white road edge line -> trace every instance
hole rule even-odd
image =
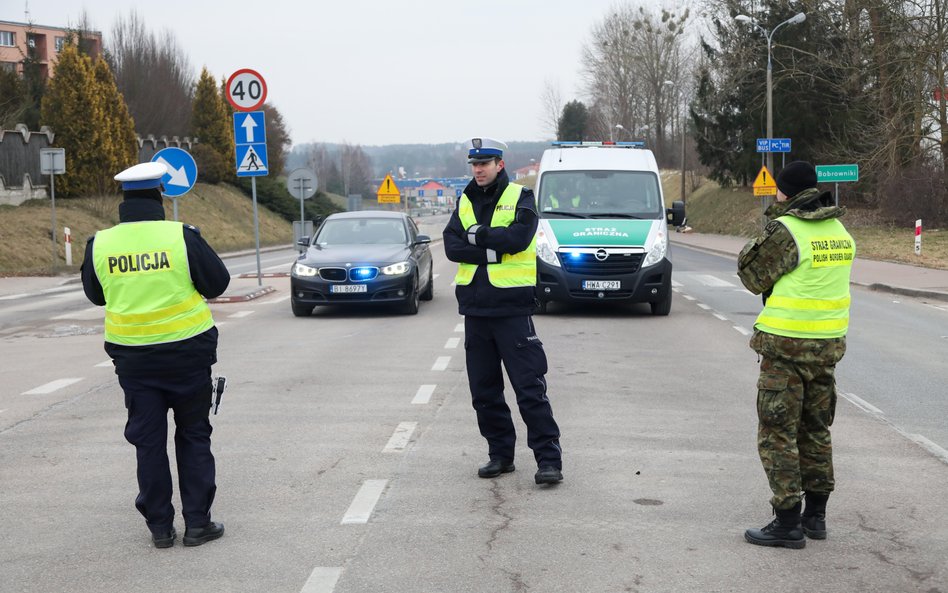
[[[363,524],[367,523],[371,516],[372,512],[387,484],[388,480],[366,480],[362,485],[346,512],[340,524]]]
[[[417,426],[417,422],[401,422],[396,428],[393,434],[386,445],[382,450],[383,453],[388,453],[403,452],[407,446],[414,431]]]
[[[420,386],[410,404],[426,404],[430,402],[430,399],[436,387],[436,384],[425,384]]]
[[[58,379],[37,387],[28,391],[21,393],[21,395],[35,395],[48,394],[83,380],[83,378],[70,378]]]
[[[443,356],[437,358],[431,369],[433,371],[444,371],[447,367],[451,359],[451,356]]]
[[[340,567],[315,567],[300,592],[301,593],[332,593],[337,582],[341,575],[343,569]]]
[[[753,333],[745,328],[744,328],[740,326],[732,326],[733,328],[734,329],[740,333],[745,336],[751,335]]]
[[[446,349],[456,349],[460,342],[460,338],[452,337],[447,340],[444,347]]]
[[[241,318],[246,317],[254,313],[254,311],[252,310],[244,310],[232,314],[227,317],[232,319],[236,318]]]
[[[838,393],[851,403],[865,412],[875,416],[881,417],[884,416],[883,411],[855,395],[850,393],[839,391]]]

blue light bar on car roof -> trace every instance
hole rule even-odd
[[[555,141],[551,144],[556,147],[566,148],[575,147],[588,147],[592,146],[601,147],[641,148],[644,148],[646,142],[638,141],[612,142],[588,141]]]

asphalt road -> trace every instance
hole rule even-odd
[[[534,465],[521,423],[516,472],[488,481],[475,477],[487,449],[477,432],[464,369],[463,332],[450,285],[454,270],[436,244],[436,292],[415,317],[388,310],[318,309],[311,319],[291,316],[285,278],[266,278],[277,291],[256,301],[212,305],[222,335],[217,371],[230,379],[213,436],[218,465],[218,496],[212,513],[228,528],[223,539],[197,548],[154,549],[134,505],[134,449],[123,440],[123,397],[101,347],[101,320],[74,289],[0,302],[0,531],[0,591],[17,591],[451,592],[862,591],[948,591],[947,462],[906,435],[921,434],[944,447],[944,370],[935,362],[944,350],[945,311],[860,290],[855,296],[850,351],[839,367],[840,389],[880,409],[881,414],[841,399],[834,429],[838,489],[829,504],[830,538],[799,551],[757,548],[743,542],[743,529],[770,521],[769,494],[755,449],[756,356],[745,344],[759,302],[741,289],[725,259],[676,248],[676,296],[670,317],[652,317],[646,305],[583,310],[560,306],[535,320],[550,360],[549,392],[563,436],[565,482],[551,489],[533,484]],[[262,255],[276,271],[288,269],[293,251]],[[256,271],[252,257],[227,260],[234,273]]]

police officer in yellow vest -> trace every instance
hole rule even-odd
[[[856,248],[853,239],[839,220],[846,209],[835,206],[831,193],[818,191],[816,171],[812,165],[798,160],[787,165],[776,178],[777,200],[767,213],[772,219],[762,234],[743,248],[738,260],[739,278],[752,293],[764,295],[764,307],[757,319],[750,345],[760,356],[757,404],[758,420],[758,451],[773,494],[771,502],[776,518],[762,529],[747,529],[745,539],[752,544],[799,549],[805,546],[806,538],[826,539],[826,504],[834,486],[830,426],[834,418],[837,395],[834,376],[835,366],[845,354],[850,304],[850,273]]]
[[[477,470],[480,477],[491,478],[513,471],[516,434],[509,407],[505,402],[502,363],[506,370],[528,433],[527,440],[538,466],[536,484],[555,484],[563,480],[559,432],[546,391],[547,359],[533,324],[532,315],[535,308],[536,260],[535,237],[538,221],[533,191],[509,181],[503,162],[504,143],[490,138],[473,138],[469,143],[469,158],[474,178],[466,187],[443,233],[447,258],[459,264],[456,280],[456,292],[460,313],[465,316],[465,345],[469,384],[480,431],[488,444],[489,461]]]
[[[230,277],[227,268],[195,227],[166,220],[160,189],[161,179],[168,171],[164,164],[143,162],[115,176],[122,184],[124,199],[119,208],[120,224],[98,232],[87,244],[81,273],[85,295],[95,304],[105,306],[105,350],[112,358],[128,411],[125,438],[136,447],[139,491],[135,505],[144,517],[156,548],[172,547],[176,538],[172,500],[172,481],[166,447],[169,409],[173,410],[176,429],[174,437],[180,494],[185,527],[184,546],[197,546],[222,536],[224,525],[211,521],[210,509],[215,495],[215,460],[210,450],[212,428],[208,418],[212,393],[210,370],[216,359],[218,333],[205,299],[219,296],[228,286]]]

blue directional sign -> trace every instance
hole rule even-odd
[[[268,163],[266,141],[265,119],[263,110],[253,112],[237,112],[233,114],[234,120],[234,128],[236,167],[236,175],[239,177],[268,175]]]
[[[787,138],[757,138],[757,152],[769,153],[770,152],[786,153],[791,152],[791,139]]]
[[[463,190],[461,189],[456,189],[456,197],[459,198],[462,196]]]
[[[174,198],[184,194],[191,190],[197,179],[197,168],[195,160],[186,150],[175,147],[168,147],[157,152],[152,158],[152,162],[160,162],[166,165],[170,171],[161,179],[164,187],[163,195]]]

